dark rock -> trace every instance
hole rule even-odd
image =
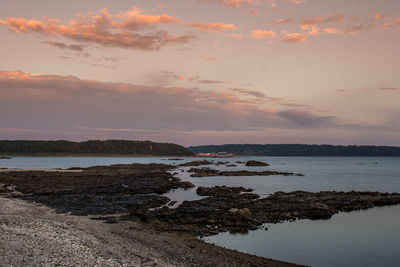
[[[297,174],[288,172],[266,171],[249,171],[245,170],[233,171],[222,171],[214,169],[206,168],[192,168],[187,171],[195,174],[191,174],[191,177],[199,177],[220,176],[262,176],[279,175],[290,176],[294,175],[299,176],[304,176],[301,174]]]
[[[176,201],[170,201],[168,204],[168,206],[173,206],[178,202]]]
[[[216,186],[214,187],[198,187],[196,191],[197,194],[203,196],[229,196],[233,194],[238,194],[242,192],[251,192],[254,190],[250,188],[247,189],[243,187],[234,187],[220,186]]]
[[[264,162],[252,160],[248,161],[247,161],[245,165],[248,166],[270,166],[269,164]]]
[[[206,160],[200,160],[196,161],[193,161],[185,163],[180,164],[179,166],[185,167],[186,166],[194,166],[209,165],[214,164],[214,162]]]

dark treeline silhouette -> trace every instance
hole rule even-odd
[[[106,154],[129,155],[143,155],[166,156],[190,156],[194,155],[191,151],[184,147],[179,145],[168,143],[158,143],[147,141],[108,140],[106,141],[92,140],[83,142],[57,141],[32,141],[28,140],[10,141],[3,140],[5,141],[0,141],[0,154],[22,154],[26,155],[33,154]]]
[[[209,153],[226,152],[238,155],[251,156],[400,156],[400,147],[378,146],[345,146],[323,145],[288,144],[267,144],[263,145],[259,144],[228,144],[226,145],[193,146],[188,148],[195,153]]]

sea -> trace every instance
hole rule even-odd
[[[327,220],[300,220],[275,224],[266,224],[258,230],[251,231],[247,234],[236,234],[224,233],[204,238],[203,240],[217,245],[256,255],[283,261],[312,266],[400,266],[400,205],[385,207],[379,207],[366,210],[340,213]],[[305,176],[289,176],[213,177],[194,178],[189,176],[186,166],[177,171],[177,176],[198,186],[213,186],[217,185],[238,186],[253,188],[255,193],[263,197],[278,191],[289,192],[299,190],[314,192],[325,191],[359,191],[400,192],[400,157],[238,157],[234,158],[209,158],[207,160],[222,161],[237,165],[237,167],[215,166],[209,167],[230,170],[270,170],[300,173]],[[101,165],[140,163],[154,163],[177,164],[200,159],[198,158],[183,158],[183,160],[171,160],[161,157],[126,158],[122,157],[16,157],[6,160],[0,160],[0,168],[19,168],[26,169],[85,167]],[[164,194],[179,204],[185,200],[193,200],[203,198],[195,193],[196,187],[188,190],[174,190]],[[269,167],[247,167],[240,163],[248,160],[256,160],[270,163]]]

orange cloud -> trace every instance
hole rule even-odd
[[[356,25],[358,26],[347,27],[343,29],[333,28],[325,28],[324,31],[329,34],[344,35],[353,35],[357,34],[362,31],[367,30],[370,28],[364,25]]]
[[[189,43],[195,36],[189,35],[174,36],[163,30],[154,31],[154,26],[158,24],[169,23],[175,23],[180,20],[165,14],[157,16],[145,14],[141,14],[141,10],[134,8],[132,10],[115,15],[108,13],[106,9],[102,9],[95,15],[81,16],[74,20],[70,21],[69,25],[63,25],[47,20],[30,20],[23,18],[8,18],[4,20],[0,20],[0,24],[6,26],[12,31],[18,34],[27,33],[33,33],[40,34],[44,36],[51,36],[55,37],[59,36],[76,41],[97,44],[103,46],[119,47],[120,48],[142,50],[158,50],[167,45],[175,43]],[[144,30],[149,30],[151,31],[141,32]]]
[[[180,21],[178,18],[173,17],[166,14],[157,15],[145,14],[140,14],[144,11],[138,8],[133,8],[133,9],[119,14],[119,15],[114,16],[121,19],[122,23],[121,27],[126,29],[135,30],[151,26],[152,25],[159,24],[172,23],[176,23]]]
[[[295,43],[306,42],[307,38],[307,34],[291,33],[287,34],[286,34],[284,39],[281,40],[281,42],[291,43]]]
[[[271,31],[259,30],[254,30],[250,32],[250,36],[257,39],[261,39],[267,37],[272,38],[276,36],[275,32],[270,30]]]
[[[238,39],[243,39],[249,35],[241,34],[225,34],[224,36],[228,37],[232,37]]]
[[[213,23],[206,23],[196,22],[192,22],[187,24],[195,28],[200,31],[212,33],[217,32],[228,30],[235,30],[236,28],[234,24]]]

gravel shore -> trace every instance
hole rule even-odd
[[[101,221],[91,219],[87,216],[76,216],[56,213],[50,208],[15,198],[0,197],[0,266],[139,266],[294,266],[290,264],[249,255],[208,244],[189,236],[156,232],[145,225],[127,221],[114,224],[107,224]]]

